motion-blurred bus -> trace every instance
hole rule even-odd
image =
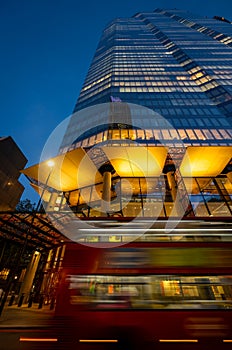
[[[232,243],[210,242],[180,242],[164,243],[135,241],[122,246],[112,245],[107,249],[107,242],[104,248],[98,248],[99,244],[95,243],[91,247],[76,243],[67,244],[64,259],[60,285],[58,290],[55,315],[61,326],[60,341],[76,349],[174,349],[204,349],[207,345],[211,349],[229,348],[232,344]]]

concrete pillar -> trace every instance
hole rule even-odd
[[[24,294],[24,302],[27,302],[29,295],[33,285],[33,282],[38,266],[41,255],[41,253],[36,251],[32,254],[32,255],[31,259],[27,267],[26,271],[20,290],[19,296],[22,296],[20,295]]]
[[[54,211],[54,207],[56,206],[56,202],[58,195],[58,193],[56,192],[52,192],[50,196],[50,198],[46,208],[46,211]]]
[[[104,215],[110,211],[111,192],[111,172],[109,171],[105,171],[103,175],[103,184],[102,197],[101,210],[103,214]]]
[[[44,270],[43,279],[41,286],[40,291],[42,294],[45,293],[48,288],[51,273],[52,269],[53,271],[56,248],[50,250],[48,256]]]

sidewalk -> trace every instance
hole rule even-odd
[[[28,308],[28,304],[23,304],[20,308],[16,305],[10,306],[6,306],[3,311],[0,317],[0,328],[5,327],[15,328],[16,327],[47,327],[51,325],[53,320],[54,310],[50,310],[50,305],[46,305],[39,309],[38,308],[38,304],[33,304],[32,307]]]

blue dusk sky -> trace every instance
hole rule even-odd
[[[0,136],[12,136],[15,141],[28,159],[28,166],[38,163],[42,149],[50,134],[57,125],[71,114],[96,48],[102,31],[108,22],[117,17],[130,17],[139,12],[152,11],[157,8],[179,8],[208,17],[223,16],[232,21],[232,2],[228,0],[119,0],[116,1],[104,0],[94,1],[90,0],[1,0],[0,5],[1,59],[0,71],[1,77],[0,91],[1,97],[1,127]],[[33,201],[37,201],[38,197],[30,187],[28,180],[21,175],[20,179],[26,188],[22,198],[29,198]]]

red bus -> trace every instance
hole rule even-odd
[[[196,242],[150,243],[136,241],[125,245],[106,248],[99,248],[97,243],[91,247],[75,243],[67,244],[64,257],[60,284],[57,297],[55,315],[61,326],[61,330],[58,337],[67,349],[150,349],[209,349],[216,349],[229,348],[232,344],[232,244],[218,242],[212,243]]]

